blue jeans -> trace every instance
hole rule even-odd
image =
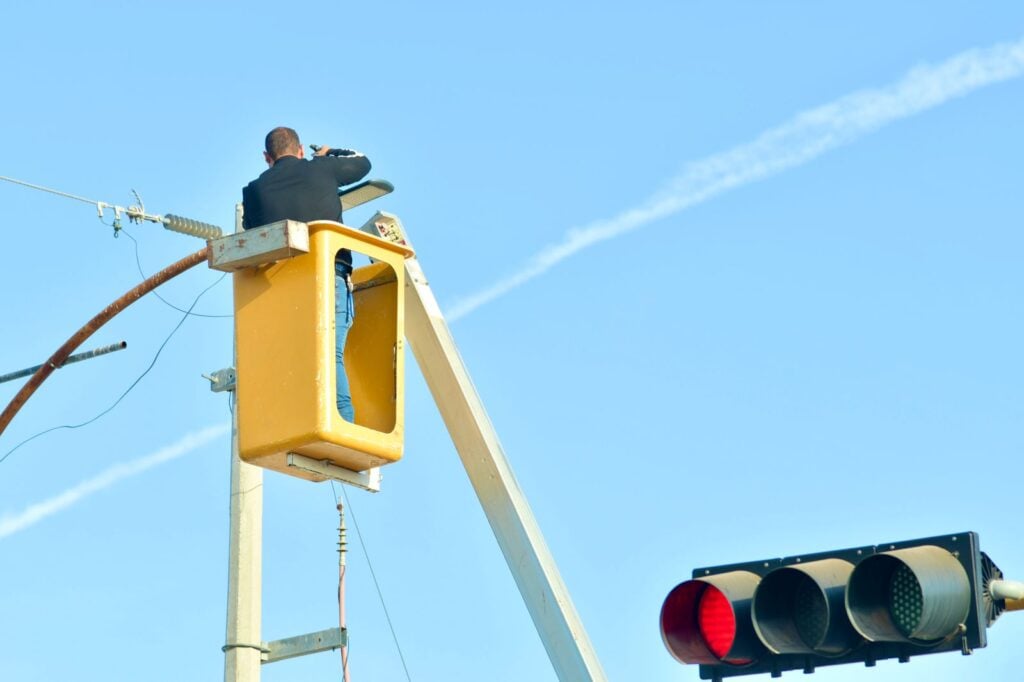
[[[352,294],[349,290],[346,278],[336,272],[335,281],[335,306],[336,340],[335,346],[336,360],[336,402],[338,411],[343,419],[354,424],[354,408],[352,404],[350,387],[344,364],[344,352],[347,336],[354,320],[354,304]]]

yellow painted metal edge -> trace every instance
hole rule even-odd
[[[316,221],[308,223],[311,232],[328,228],[344,235],[354,240],[402,255],[405,258],[412,258],[415,254],[414,250],[407,246],[403,246],[348,226],[332,221]]]

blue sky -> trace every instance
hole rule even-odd
[[[274,125],[294,126],[305,141],[362,149],[395,194],[345,217],[358,226],[378,207],[402,217],[473,376],[610,680],[697,680],[665,652],[656,627],[661,600],[692,568],[973,529],[1009,578],[1024,578],[1013,477],[1022,447],[1021,171],[1023,6],[1011,2],[964,3],[539,3],[386,3],[44,3],[0,10],[7,34],[0,50],[6,136],[0,173],[107,202],[129,204],[136,188],[150,209],[230,226],[242,186],[262,170],[261,137]],[[222,675],[227,549],[228,405],[199,375],[231,364],[230,318],[187,319],[148,374],[117,408],[91,426],[46,434],[14,452],[0,467],[0,676],[4,680],[216,679]],[[348,494],[413,680],[554,680],[546,656],[410,353],[405,459],[385,470],[384,492]],[[5,237],[0,374],[41,362],[87,319],[139,280],[132,240],[113,237],[88,205],[0,182],[0,227]],[[332,488],[270,473],[265,476],[264,640],[318,630],[335,624],[336,518]],[[127,340],[128,350],[57,371],[0,437],[0,455],[44,428],[83,422],[111,404],[146,368],[181,315],[148,296],[94,336],[86,347]],[[1011,612],[989,629],[989,647],[968,658],[954,655],[818,670],[817,680],[1015,680],[1024,618]],[[352,680],[406,680],[355,530],[350,527],[349,612]],[[146,274],[201,247],[199,241],[147,225],[131,227]],[[335,653],[265,666],[263,680],[338,679]],[[219,275],[199,268],[160,290],[164,298],[185,307]],[[230,280],[225,279],[196,304],[203,314],[231,313]],[[4,404],[18,390],[0,384]]]

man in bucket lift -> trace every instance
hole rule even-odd
[[[361,180],[370,171],[370,162],[363,154],[350,150],[322,147],[316,150],[313,160],[306,160],[298,135],[294,130],[286,127],[277,127],[266,135],[264,157],[269,168],[243,189],[243,228],[248,229],[287,219],[303,222],[325,220],[342,221],[338,187]],[[338,251],[335,262],[336,359],[337,409],[344,420],[354,423],[354,410],[343,358],[345,342],[354,317],[351,280],[352,256],[348,249]]]

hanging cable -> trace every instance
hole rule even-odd
[[[79,424],[55,426],[40,432],[26,439],[0,457],[0,464],[15,451],[29,442],[41,436],[56,430],[65,429],[77,429],[88,425],[96,421],[114,409],[140,382],[153,368],[165,347],[173,336],[180,328],[189,315],[187,311],[161,344],[149,365],[109,407],[90,419]],[[202,296],[215,286],[226,274],[226,273],[199,293],[192,303],[192,308],[196,305]]]
[[[132,223],[145,221],[163,224],[166,229],[208,240],[221,237],[224,231],[218,226],[171,214],[161,216],[147,213],[139,193],[133,190],[138,205],[124,207],[67,193],[6,176],[0,176],[1,180],[71,199],[94,205],[102,222],[104,211],[108,209],[112,211],[114,216],[112,225],[116,237],[121,228],[121,215],[127,216]]]
[[[0,435],[4,431],[14,417],[25,403],[53,371],[62,364],[73,351],[103,325],[134,302],[156,287],[206,259],[209,248],[207,247],[182,259],[162,270],[124,294],[95,316],[62,345],[49,359],[29,380],[15,396],[0,415]],[[0,458],[1,463],[24,442]],[[175,329],[175,332],[187,316],[187,314]],[[207,292],[217,281],[201,293]]]
[[[371,562],[369,554],[362,536],[354,510],[344,488],[342,488],[346,508],[348,508],[358,538],[379,598],[385,618],[389,628],[399,656],[407,681],[411,682],[411,677],[394,627],[385,603],[384,597]],[[332,479],[331,484],[336,506],[339,503],[334,481]]]
[[[133,242],[135,259],[138,271],[141,277],[145,280],[146,276],[141,265],[139,253],[139,242],[126,230],[121,228],[120,232],[126,236]],[[194,317],[213,318],[233,318],[233,314],[207,314],[192,312],[188,313]],[[163,298],[155,289],[152,293],[158,299],[169,307],[181,313],[186,313],[187,311],[177,306]],[[218,281],[223,278],[222,276]]]
[[[345,604],[346,590],[346,577],[347,563],[346,559],[347,549],[347,530],[345,522],[344,507],[339,501],[336,505],[339,516],[339,535],[338,542],[339,564],[338,598],[339,628],[346,632],[345,642],[340,648],[342,668],[342,682],[349,682],[348,653],[348,645]]]

